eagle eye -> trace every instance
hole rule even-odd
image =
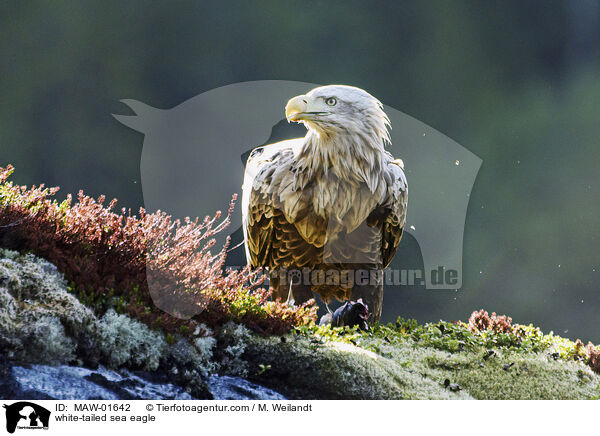
[[[335,106],[337,102],[337,101],[334,97],[330,97],[325,100],[327,101],[325,101],[328,106]]]

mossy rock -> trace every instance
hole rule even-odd
[[[278,391],[292,399],[598,399],[600,395],[600,377],[582,362],[557,360],[547,353],[496,352],[492,359],[484,360],[486,349],[452,352],[422,346],[409,338],[392,345],[380,345],[377,353],[352,344],[327,340],[322,341],[291,335],[287,335],[284,343],[280,338],[251,338],[243,355],[251,369],[248,375],[252,380]]]
[[[273,389],[292,399],[598,399],[600,395],[600,376],[586,365],[582,345],[551,334],[544,335],[532,326],[518,326],[518,333],[512,334],[487,332],[473,333],[465,325],[443,322],[419,326],[414,321],[376,327],[369,333],[325,327],[306,327],[284,336],[263,337],[253,333],[243,326],[229,323],[214,332],[204,326],[197,325],[198,334],[167,336],[159,330],[153,330],[136,320],[110,310],[100,317],[69,293],[63,277],[51,264],[34,256],[0,249],[0,355],[10,360],[28,363],[92,365],[100,363],[115,368],[141,369],[160,372],[198,398],[210,398],[205,381],[211,373],[241,376]]]
[[[279,338],[267,339],[254,337],[250,342],[244,357],[252,362],[256,362],[250,375],[253,380],[280,392],[292,399],[470,399],[464,392],[453,393],[445,389],[443,385],[400,362],[384,357],[373,352],[353,345],[340,342],[322,342],[300,337],[289,336],[283,344]]]
[[[31,254],[22,254],[0,248],[0,356],[14,363],[30,364],[87,366],[93,368],[100,364],[113,369],[123,368],[148,371],[161,371],[169,375],[174,382],[186,388],[197,398],[210,398],[205,378],[217,368],[211,361],[213,356],[212,349],[216,341],[212,337],[187,340],[180,338],[173,344],[169,345],[163,332],[150,329],[144,324],[125,315],[120,315],[111,309],[100,317],[70,293],[65,279],[52,264]]]

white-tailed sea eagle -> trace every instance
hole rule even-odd
[[[279,142],[254,149],[248,158],[243,187],[242,214],[247,259],[252,267],[268,267],[273,297],[286,300],[291,289],[296,303],[313,298],[313,291],[326,303],[335,298],[341,301],[362,298],[369,307],[370,321],[378,320],[381,313],[383,294],[382,271],[391,262],[402,236],[407,206],[407,184],[401,159],[396,159],[383,147],[390,142],[390,122],[379,101],[360,88],[342,85],[330,85],[316,88],[306,94],[292,98],[285,107],[286,120],[305,124],[308,130],[306,137]]]

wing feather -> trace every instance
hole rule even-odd
[[[389,159],[373,183],[373,191],[364,186],[335,183],[329,179],[310,183],[302,180],[302,173],[296,171],[293,165],[300,139],[282,142],[258,148],[251,153],[247,163],[243,189],[243,225],[248,263],[252,266],[291,266],[300,267],[317,265],[325,259],[339,263],[359,258],[370,264],[389,265],[399,245],[406,220],[407,196],[407,185],[401,160]],[[334,214],[327,219],[314,211],[325,208]],[[365,233],[364,225],[365,216],[369,227],[378,231]],[[328,253],[322,253],[326,246]]]
[[[399,158],[390,162],[384,170],[384,177],[386,180],[391,179],[391,183],[387,183],[387,189],[384,201],[381,208],[385,211],[382,215],[381,226],[382,239],[381,240],[381,252],[384,268],[388,266],[392,260],[400,242],[405,224],[408,199],[408,190],[406,178],[403,169],[403,163]]]
[[[308,186],[300,187],[293,166],[299,140],[290,140],[257,148],[250,155],[247,162],[244,180],[242,205],[243,223],[247,260],[252,267],[265,266],[271,267],[295,265],[302,266],[315,263],[319,256],[315,248],[324,246],[326,239],[326,222],[310,212],[309,207],[312,200],[312,189]]]
[[[265,266],[270,266],[272,262],[271,250],[275,227],[275,217],[278,212],[278,199],[276,195],[282,178],[282,167],[293,158],[294,148],[299,141],[291,140],[256,148],[250,154],[246,164],[244,177],[242,203],[242,217],[247,261],[252,267]]]

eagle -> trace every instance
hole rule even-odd
[[[306,94],[293,97],[284,108],[287,122],[303,123],[308,130],[304,137],[279,142],[254,148],[247,159],[242,190],[242,222],[247,260],[251,267],[267,267],[272,298],[287,301],[292,296],[296,304],[307,301],[317,294],[327,307],[333,299],[341,301],[362,299],[369,310],[369,323],[378,321],[381,315],[383,296],[383,270],[388,266],[397,250],[405,226],[408,192],[402,160],[394,158],[384,147],[391,144],[390,122],[380,101],[360,88],[344,85],[329,85],[315,88]]]

